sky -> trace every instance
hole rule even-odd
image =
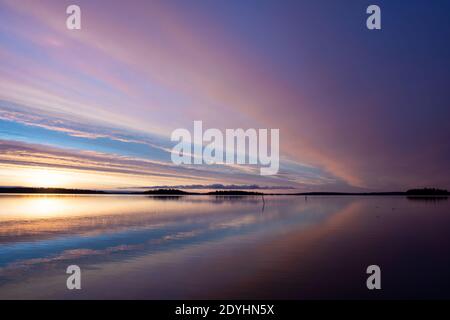
[[[384,191],[430,186],[450,189],[450,89],[450,1],[299,1],[235,0],[139,1],[28,1],[0,0],[0,186],[28,186],[115,189],[163,186],[255,185],[261,187],[291,188],[306,191]],[[170,140],[171,132],[178,128],[193,129],[194,120],[202,120],[204,128],[278,128],[280,132],[280,171],[274,176],[260,176],[258,167],[246,165],[174,165],[169,155],[175,143]],[[81,9],[82,30],[67,30],[66,25],[66,6],[77,3]],[[368,30],[366,9],[372,3],[381,7],[382,30]]]

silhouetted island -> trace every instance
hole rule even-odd
[[[189,195],[194,194],[196,193],[187,192],[182,190],[176,189],[156,189],[154,190],[150,190],[138,193],[137,194],[156,195]]]
[[[111,191],[91,190],[75,189],[53,188],[10,187],[0,187],[0,193],[17,194],[104,194],[127,195],[170,195],[174,196],[191,195],[204,195],[227,196],[251,196],[274,195],[308,196],[399,196],[418,197],[422,196],[432,197],[449,196],[450,194],[447,190],[434,188],[411,189],[405,192],[376,192],[356,193],[334,192],[320,192],[286,193],[266,193],[250,191],[236,190],[219,190],[203,193],[185,191],[178,189],[159,189],[143,191]]]
[[[98,190],[71,189],[59,188],[44,188],[22,187],[0,187],[0,193],[24,194],[107,194],[107,192]]]
[[[190,192],[177,189],[159,189],[143,191],[109,191],[91,190],[75,189],[53,188],[43,188],[21,187],[0,187],[0,193],[7,194],[103,194],[126,195],[166,195],[171,196],[194,195],[223,195],[227,196],[234,195],[262,195],[262,193],[254,192],[250,192],[239,190],[221,190],[212,192],[204,193]]]
[[[446,191],[448,190],[433,188],[422,188],[420,189],[411,189],[406,192],[406,195],[411,196],[441,196],[450,195],[450,192]]]
[[[177,189],[158,189],[156,190],[150,190],[142,192],[142,194],[151,195],[205,195],[228,196],[238,196],[243,195],[241,196],[254,195],[263,195],[263,193],[246,191],[240,190],[218,190],[210,192],[202,193],[193,192],[189,192]]]

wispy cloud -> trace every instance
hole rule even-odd
[[[11,172],[18,171],[25,168],[34,168],[39,169],[46,168],[64,170],[74,176],[83,176],[82,172],[91,174],[88,178],[92,181],[84,181],[83,186],[98,187],[107,176],[114,177],[112,187],[118,188],[122,187],[133,188],[137,186],[155,187],[162,186],[168,187],[173,186],[180,186],[196,188],[205,188],[209,186],[220,188],[254,188],[267,189],[275,187],[280,188],[302,187],[300,185],[281,180],[275,180],[271,177],[248,174],[239,170],[228,168],[212,168],[208,165],[198,166],[181,166],[175,165],[170,162],[149,160],[142,158],[91,151],[71,149],[63,149],[56,147],[28,143],[16,141],[8,141],[0,140],[0,161],[3,165],[0,171],[0,176],[6,177]],[[16,183],[10,182],[7,185],[20,185],[19,174],[14,174]],[[280,185],[274,185],[272,181],[285,182]],[[205,183],[193,185],[193,181],[201,181]],[[232,182],[235,184],[223,184],[218,182]],[[253,181],[252,186],[247,183]]]

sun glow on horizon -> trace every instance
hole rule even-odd
[[[191,184],[192,180],[180,178],[175,179],[142,174],[143,175],[121,173],[97,171],[94,170],[90,171],[71,169],[44,167],[30,167],[18,165],[6,165],[0,168],[0,176],[1,186],[8,187],[56,188],[77,189],[117,189],[115,188],[155,185],[163,185],[171,183],[180,184]]]
[[[24,182],[28,185],[32,186],[45,187],[66,187],[70,185],[71,180],[69,174],[65,172],[57,170],[51,169],[29,169],[29,175],[24,177]]]

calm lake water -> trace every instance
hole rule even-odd
[[[223,299],[232,298],[236,299],[395,298],[450,298],[450,201],[446,199],[434,200],[415,200],[402,197],[311,196],[307,198],[295,196],[266,196],[264,200],[260,197],[184,196],[180,197],[110,196],[1,195],[0,200],[0,298],[39,299]],[[380,265],[382,274],[382,290],[370,291],[366,288],[366,267],[373,264]],[[82,290],[66,289],[66,267],[77,264],[82,270]]]

